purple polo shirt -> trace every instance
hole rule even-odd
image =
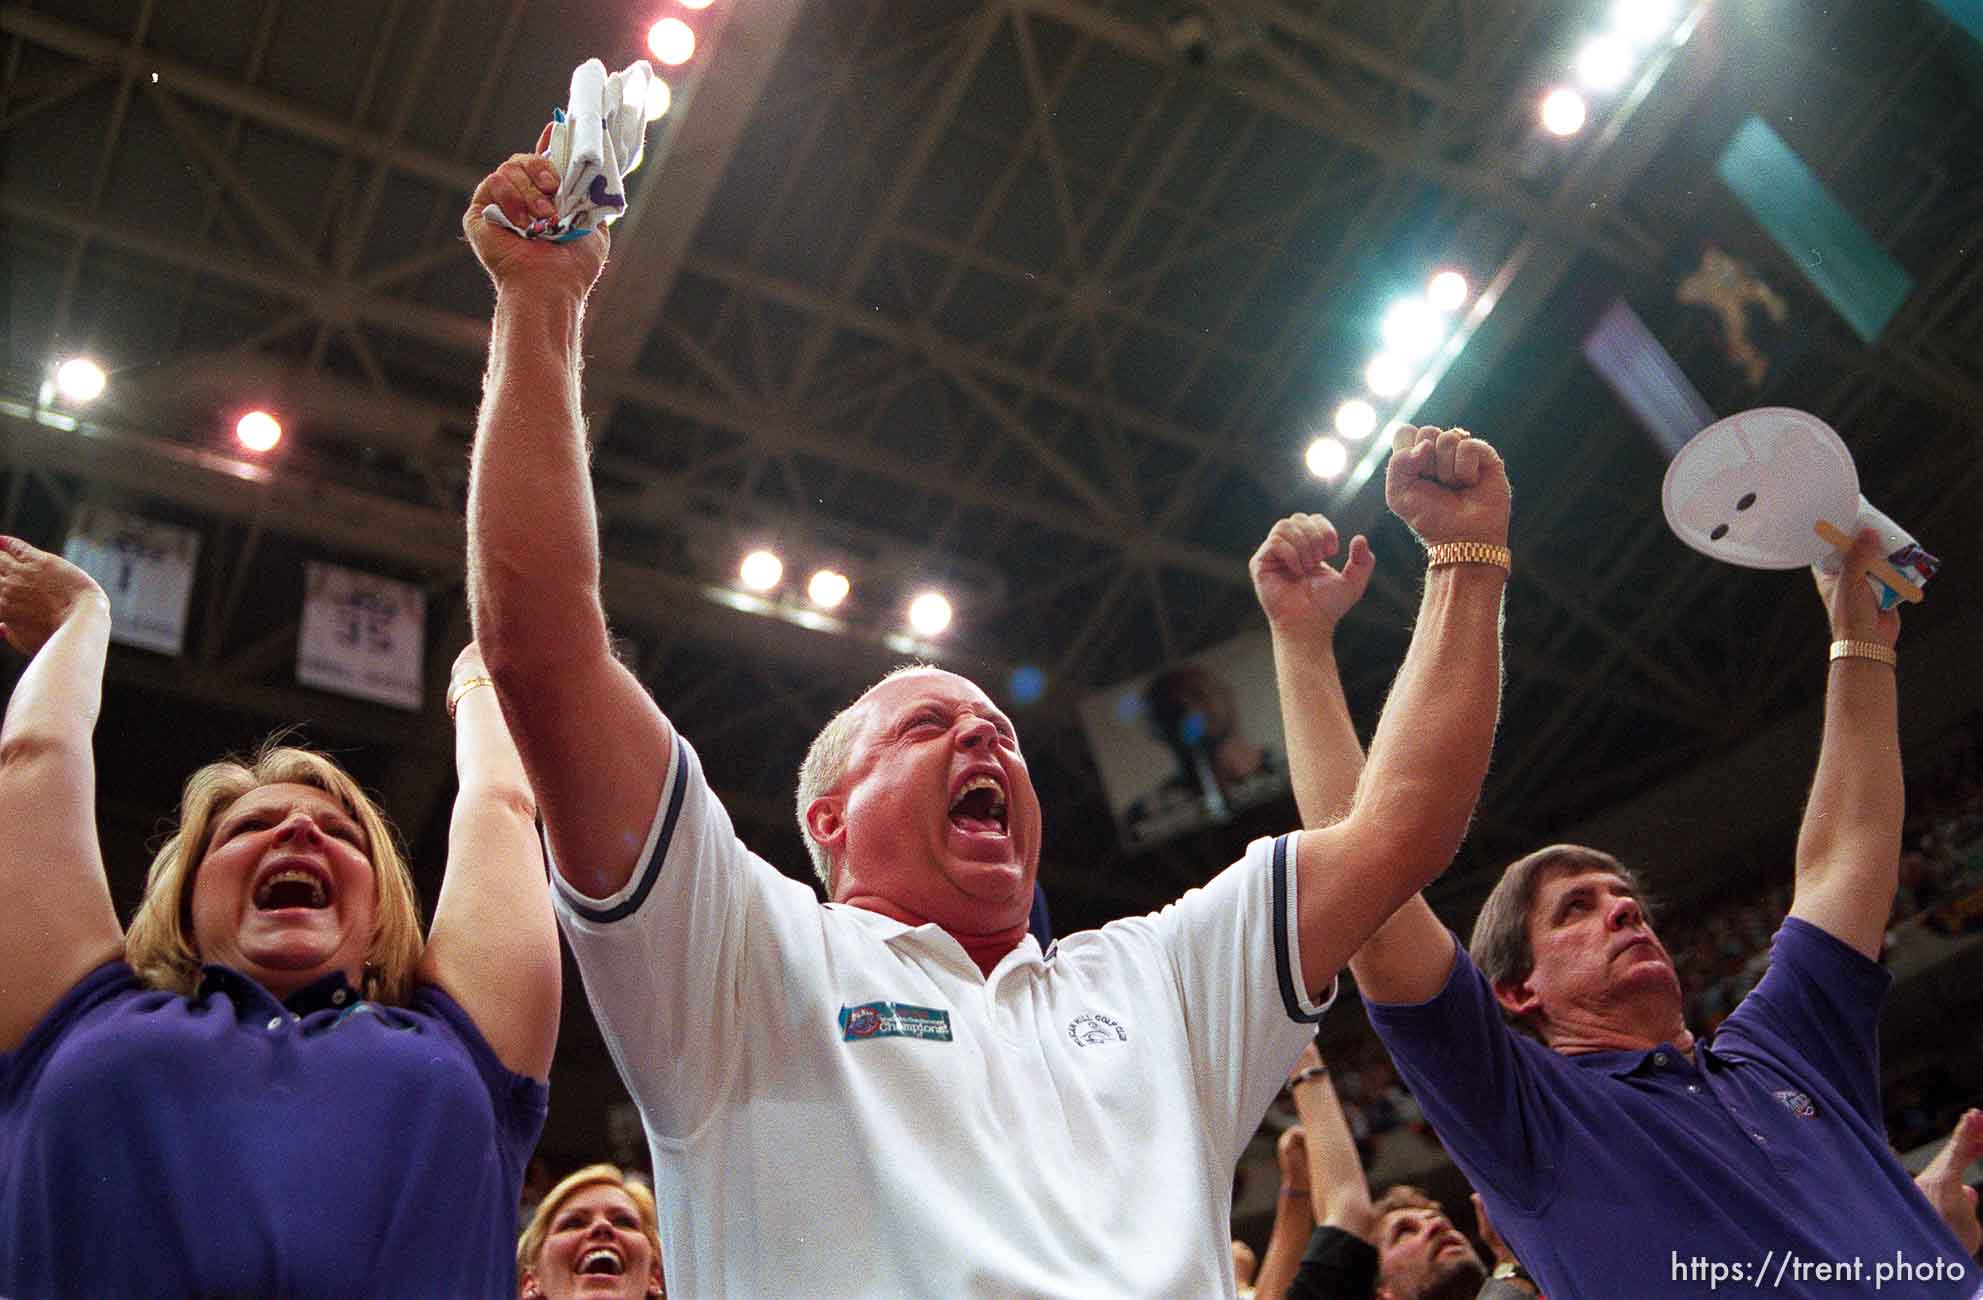
[[[1963,1300],[1979,1292],[1975,1266],[1888,1150],[1879,1107],[1877,1023],[1892,976],[1879,965],[1814,926],[1790,918],[1775,936],[1769,972],[1691,1062],[1673,1048],[1562,1055],[1506,1027],[1491,989],[1462,946],[1444,989],[1424,1004],[1368,1006],[1369,1019],[1450,1154],[1485,1200],[1493,1222],[1546,1294],[1553,1297],[1698,1296],[1745,1288],[1816,1300],[1874,1293]]]
[[[194,998],[150,989],[121,960],[98,967],[68,992],[13,1053],[0,1055],[0,1296],[514,1297],[514,1251],[521,1172],[546,1116],[548,1086],[505,1070],[462,1008],[435,986],[420,986],[403,1009],[365,1002],[336,974],[280,1002],[260,985],[226,968],[210,965]]]

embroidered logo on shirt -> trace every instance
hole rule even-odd
[[[1109,1016],[1097,1013],[1088,1013],[1076,1017],[1068,1026],[1068,1035],[1078,1045],[1084,1047],[1106,1045],[1127,1040],[1127,1033],[1123,1026]]]
[[[949,1042],[953,1040],[949,1015],[946,1010],[921,1007],[889,1001],[875,1001],[841,1009],[837,1017],[844,1043],[898,1036],[932,1041]]]
[[[1817,1112],[1814,1104],[1807,1094],[1793,1090],[1778,1090],[1772,1094],[1794,1114],[1803,1119],[1811,1119],[1816,1117]]]

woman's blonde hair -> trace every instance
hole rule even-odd
[[[656,1265],[664,1267],[655,1201],[649,1188],[630,1178],[617,1166],[607,1163],[597,1163],[577,1170],[554,1185],[536,1208],[519,1238],[516,1257],[519,1280],[526,1269],[534,1269],[554,1219],[566,1200],[579,1191],[592,1186],[612,1186],[623,1192],[635,1206],[643,1234],[653,1252]]]
[[[418,901],[409,869],[391,825],[354,779],[326,755],[281,743],[281,735],[271,737],[253,756],[228,758],[198,769],[183,786],[178,826],[153,858],[141,901],[126,937],[126,959],[143,981],[155,988],[190,996],[198,987],[202,959],[194,941],[191,912],[194,881],[216,824],[235,800],[252,791],[272,784],[298,784],[322,790],[361,826],[375,879],[376,929],[366,956],[362,996],[376,1002],[402,1006],[409,996],[423,947]]]

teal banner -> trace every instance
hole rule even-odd
[[[1819,179],[1767,124],[1752,115],[1736,133],[1717,161],[1717,174],[1814,287],[1864,341],[1872,344],[1913,289],[1913,278],[1828,191]]]
[[[1932,4],[1955,23],[1964,29],[1979,42],[1983,42],[1983,0],[1931,0]]]

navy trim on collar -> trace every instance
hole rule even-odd
[[[1287,922],[1288,885],[1287,853],[1291,834],[1285,834],[1275,839],[1271,874],[1274,954],[1280,994],[1286,1014],[1297,1023],[1309,1024],[1320,1023],[1327,1009],[1312,1014],[1303,1012],[1297,984],[1298,974],[1290,969],[1290,939]]]
[[[653,851],[641,868],[639,881],[633,891],[618,904],[604,908],[590,907],[567,895],[567,902],[578,916],[597,924],[611,923],[630,915],[641,906],[657,879],[666,856],[682,809],[687,781],[689,756],[678,734],[675,738],[675,778],[668,796],[669,807]]]
[[[346,1010],[363,999],[340,971],[333,971],[279,1002],[270,990],[249,976],[221,964],[205,964],[194,997],[195,1002],[203,1002],[216,995],[224,994],[230,997],[241,1011],[280,1009],[298,1017],[326,1010]]]

